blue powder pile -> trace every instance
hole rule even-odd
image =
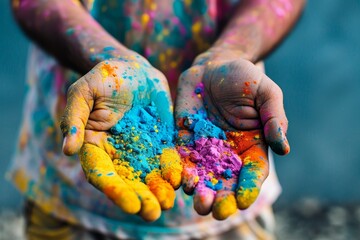
[[[194,132],[194,137],[190,144],[193,145],[195,141],[201,138],[214,138],[221,139],[225,140],[226,138],[225,132],[221,129],[205,118],[204,114],[198,113],[197,114],[193,114],[188,116],[185,121],[184,125]]]
[[[220,180],[215,184],[208,180],[204,180],[205,186],[215,191],[221,190],[223,187],[223,182],[224,181]]]
[[[152,102],[152,104],[144,107],[140,106],[136,106],[129,110],[120,121],[110,129],[112,136],[107,139],[115,148],[123,161],[127,161],[132,168],[137,172],[139,171],[141,180],[143,181],[147,174],[151,172],[153,169],[161,167],[159,159],[163,149],[174,146],[173,144],[174,130],[164,122],[160,121],[157,109]]]
[[[230,179],[232,176],[232,171],[229,167],[228,169],[226,169],[223,173],[224,178],[226,179]]]

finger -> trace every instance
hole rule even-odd
[[[112,138],[109,132],[96,131],[90,130],[85,130],[84,144],[86,143],[94,145],[102,149],[109,155],[110,159],[119,159],[120,157],[118,153],[118,152],[114,146],[115,145],[108,140]]]
[[[90,144],[84,144],[80,151],[80,159],[81,165],[88,180],[92,185],[104,193],[108,197],[118,206],[125,212],[130,214],[134,214],[140,211],[141,205],[137,195],[134,190],[129,187],[116,173],[112,162],[110,158],[106,152],[98,147]]]
[[[200,183],[196,186],[193,198],[194,206],[195,211],[200,215],[206,215],[210,213],[211,211],[215,196],[215,191],[207,187],[206,187],[205,183],[201,182],[198,182]]]
[[[61,123],[61,129],[64,135],[63,152],[67,155],[72,155],[78,152],[83,144],[84,136],[84,130],[91,110],[93,106],[93,102],[91,94],[87,84],[85,83],[85,79],[81,78],[69,88],[67,96],[67,103]]]
[[[247,106],[244,104],[248,104],[244,101],[248,99],[246,99],[241,102],[241,103],[245,105],[239,105],[234,107],[227,112],[231,112],[231,116],[233,116],[236,118],[252,119],[256,119],[259,117],[259,113],[258,112],[253,106],[253,104],[249,105],[251,106]],[[249,102],[252,100],[248,100]]]
[[[192,195],[196,186],[199,181],[199,178],[197,170],[195,166],[195,164],[193,164],[187,163],[189,164],[184,164],[184,167],[182,177],[182,184],[183,190],[186,194],[191,195]]]
[[[243,165],[240,171],[238,183],[238,188],[236,192],[236,196],[237,204],[240,209],[245,209],[249,207],[257,198],[263,183],[267,177],[269,172],[269,166],[267,152],[267,147],[263,144],[254,145],[247,150],[240,156],[243,162]]]
[[[161,209],[166,210],[172,208],[174,204],[175,198],[176,197],[175,192],[172,186],[168,182],[163,179],[159,170],[154,170],[148,174],[147,175],[145,179],[146,184],[149,188],[151,192],[155,195],[159,203],[160,203]]]
[[[127,184],[135,191],[140,199],[141,203],[141,209],[139,213],[139,214],[144,220],[149,221],[151,222],[156,220],[160,217],[161,213],[161,208],[159,203],[157,199],[154,195],[145,184],[139,181],[131,181],[126,179]]]
[[[203,106],[202,99],[202,95],[204,90],[202,83],[201,85],[202,77],[203,67],[197,66],[193,67],[186,71],[180,76],[179,85],[177,89],[177,93],[175,113],[176,124],[179,129],[183,130],[187,130],[188,128],[184,123],[186,117],[192,114],[196,114],[199,111],[204,111]],[[185,140],[184,144],[187,144],[187,139],[180,135],[179,136],[180,140]]]
[[[217,192],[213,206],[212,213],[213,217],[218,220],[223,220],[227,218],[231,215],[235,213],[237,210],[237,203],[235,198],[235,194],[233,191],[225,190],[221,190]]]
[[[180,154],[183,161],[182,182],[182,187],[184,192],[189,195],[192,195],[196,186],[199,181],[199,179],[198,172],[196,168],[196,164],[190,161],[189,150],[185,147],[179,147],[177,148]]]
[[[244,131],[249,130],[260,129],[262,126],[261,122],[257,119],[245,119],[237,118],[230,116],[227,120],[235,129]]]
[[[157,111],[160,117],[161,121],[165,122],[172,126],[174,125],[173,106],[173,105],[170,93],[169,85],[164,74],[159,71],[155,69],[153,69],[155,73],[154,75],[155,77],[152,82],[153,82],[156,87],[153,89],[155,90],[150,93],[150,98],[151,102],[153,102],[157,108]]]
[[[257,100],[261,119],[264,129],[264,133],[266,141],[270,146],[274,152],[281,155],[285,155],[289,153],[290,147],[286,135],[288,123],[285,113],[283,105],[283,95],[281,89],[270,79],[265,75],[263,75],[263,79],[258,89],[259,97]]]
[[[160,166],[162,178],[171,184],[174,189],[178,189],[180,187],[181,181],[181,176],[183,167],[182,166],[180,157],[178,153],[175,149],[171,149],[170,148],[166,149],[163,149],[163,151],[160,157]]]
[[[222,184],[223,186],[221,190],[217,191],[215,199],[212,208],[212,214],[215,219],[220,220],[224,220],[237,211],[237,203],[235,197],[235,192],[237,184],[237,178],[233,178],[227,179],[223,178],[222,180],[221,178]]]
[[[226,132],[227,141],[230,145],[232,150],[240,156],[254,145],[260,144],[264,144],[264,137],[261,130],[255,130],[251,131],[238,131]]]

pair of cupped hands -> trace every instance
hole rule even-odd
[[[193,132],[184,123],[188,117],[200,110],[206,111],[209,120],[225,131],[239,132],[245,136],[258,136],[256,137],[245,137],[236,148],[236,152],[244,162],[239,175],[231,180],[237,186],[235,190],[220,189],[212,196],[205,196],[198,194],[196,183],[190,173],[168,177],[163,175],[164,181],[159,182],[158,189],[165,182],[170,183],[173,189],[166,188],[162,191],[174,191],[182,184],[186,193],[194,195],[194,208],[200,214],[205,215],[211,212],[216,219],[225,219],[234,212],[226,209],[246,209],[256,200],[263,182],[269,174],[268,154],[267,149],[269,145],[275,153],[283,155],[289,153],[289,145],[286,138],[287,120],[284,112],[282,91],[259,67],[231,52],[209,50],[196,58],[192,66],[180,75],[174,112],[169,88],[165,76],[145,59],[132,51],[118,59],[100,62],[93,69],[70,86],[67,97],[67,104],[61,125],[64,136],[63,150],[66,155],[79,154],[82,167],[89,182],[101,191],[126,213],[140,215],[144,220],[153,221],[161,216],[161,211],[173,207],[174,199],[159,199],[144,182],[133,183],[116,173],[112,161],[117,158],[116,149],[107,141],[110,134],[109,129],[113,126],[135,105],[145,106],[153,102],[157,108],[161,120],[179,131],[177,142],[186,143]],[[169,164],[161,164],[161,171],[169,170]],[[203,91],[198,94],[194,90],[199,86],[203,86]],[[166,193],[162,196],[174,195]],[[225,199],[233,199],[227,203]]]

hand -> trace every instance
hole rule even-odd
[[[191,124],[193,114],[203,113],[206,119],[226,131],[227,141],[232,149],[240,156],[243,165],[238,176],[234,175],[231,179],[223,179],[223,187],[216,189],[216,194],[212,191],[200,191],[197,175],[199,170],[195,164],[189,164],[189,158],[184,158],[183,187],[186,192],[191,194],[194,190],[194,208],[200,214],[207,214],[211,211],[216,219],[225,219],[238,209],[246,209],[256,200],[263,182],[268,174],[268,165],[267,144],[277,153],[282,155],[288,153],[290,149],[286,137],[287,121],[283,107],[283,99],[281,89],[256,66],[247,60],[238,58],[232,53],[213,53],[209,52],[199,56],[192,67],[181,75],[179,84],[175,112],[179,135],[180,145],[187,145],[193,141],[194,135],[194,130]],[[235,182],[235,188],[231,187]]]
[[[144,59],[138,56],[130,56],[114,61],[105,61],[98,64],[88,73],[73,84],[68,90],[67,103],[61,126],[64,136],[63,150],[65,154],[72,155],[79,152],[81,164],[88,181],[94,186],[101,191],[126,213],[133,214],[139,213],[142,218],[149,221],[157,220],[161,213],[161,209],[167,209],[173,206],[175,195],[174,188],[179,187],[181,180],[181,170],[180,160],[174,149],[163,149],[163,153],[160,157],[160,165],[150,173],[146,173],[142,180],[135,180],[129,177],[131,169],[128,164],[124,175],[119,175],[113,161],[124,162],[126,157],[122,155],[110,140],[115,137],[113,132],[109,131],[119,120],[124,118],[127,112],[137,107],[147,106],[153,103],[157,109],[158,114],[162,123],[166,123],[170,130],[173,129],[172,105],[167,82],[163,74],[156,70]],[[169,163],[167,154],[173,157]],[[130,174],[137,174],[133,170]]]

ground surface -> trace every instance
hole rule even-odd
[[[276,210],[277,230],[278,240],[353,240],[360,239],[360,204],[356,204],[343,206],[342,205],[330,206],[324,206],[315,200],[311,199],[300,201],[295,207],[289,207]],[[0,240],[23,240],[24,219],[18,214],[7,211],[2,211],[0,214]]]

